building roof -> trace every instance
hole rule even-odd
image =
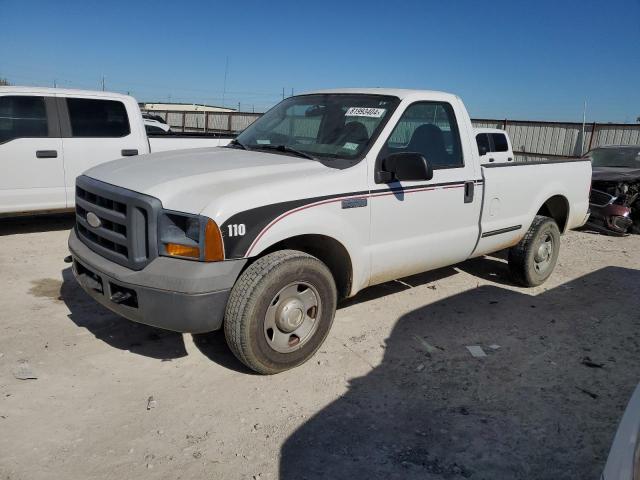
[[[212,105],[199,103],[185,102],[178,102],[156,101],[142,101],[138,103],[140,106],[147,105],[164,105],[178,107],[182,106],[185,107],[200,107],[220,109],[235,111],[235,109],[231,107],[225,107],[217,105]]]

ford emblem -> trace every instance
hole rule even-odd
[[[89,225],[93,228],[99,228],[102,224],[101,220],[100,219],[97,215],[92,212],[88,212],[86,215],[86,219]]]

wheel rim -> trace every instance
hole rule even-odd
[[[534,266],[535,270],[539,273],[544,273],[548,269],[551,264],[553,258],[554,246],[554,242],[553,238],[551,234],[547,233],[542,239],[535,254],[534,259]]]
[[[299,349],[308,342],[317,329],[321,306],[320,297],[315,287],[305,282],[294,282],[281,289],[273,298],[265,314],[264,333],[267,344],[274,350],[281,353],[289,353]]]

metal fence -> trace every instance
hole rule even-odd
[[[176,111],[164,111],[152,110],[144,112],[162,117],[173,131],[182,132],[203,132],[201,133],[214,132],[237,133],[243,130],[263,114],[259,113],[239,112],[198,112]]]
[[[472,119],[473,127],[498,128],[506,130],[510,136],[517,159],[522,161],[533,160],[543,157],[579,157],[585,152],[600,145],[611,144],[623,144],[640,145],[640,124],[586,123],[583,134],[583,123],[484,119]],[[171,126],[172,130],[182,132],[218,132],[239,133],[263,114],[258,113],[244,112],[195,112],[155,111],[147,112],[161,117]]]
[[[514,151],[521,159],[536,159],[542,157],[578,157],[588,150],[602,145],[613,144],[619,144],[640,145],[640,124],[586,123],[583,135],[583,123],[530,121],[476,119],[472,120],[474,127],[493,128],[505,129],[510,136]]]

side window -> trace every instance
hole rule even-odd
[[[480,155],[484,154],[480,151],[484,148],[484,152],[490,152],[491,148],[488,135],[484,133],[483,133],[476,135],[476,140],[478,148]]]
[[[494,145],[494,151],[499,152],[507,152],[509,149],[507,140],[505,135],[503,134],[493,133],[495,134],[491,134]]]
[[[30,138],[49,137],[49,132],[45,103],[44,97],[38,96],[2,96],[0,99],[0,144],[18,138]]]
[[[98,137],[102,138],[109,137],[116,138],[125,136],[130,133],[130,127],[126,109],[123,103],[118,101],[107,100],[72,98],[66,98],[69,114],[72,133],[72,137]]]
[[[145,129],[147,134],[163,134],[167,133],[166,131],[159,127],[151,125],[145,125]]]
[[[441,102],[420,102],[411,105],[406,109],[387,142],[383,151],[387,154],[401,152],[417,152],[423,154],[430,163],[434,169],[443,168],[454,168],[464,166],[459,133],[453,109],[449,104]]]

